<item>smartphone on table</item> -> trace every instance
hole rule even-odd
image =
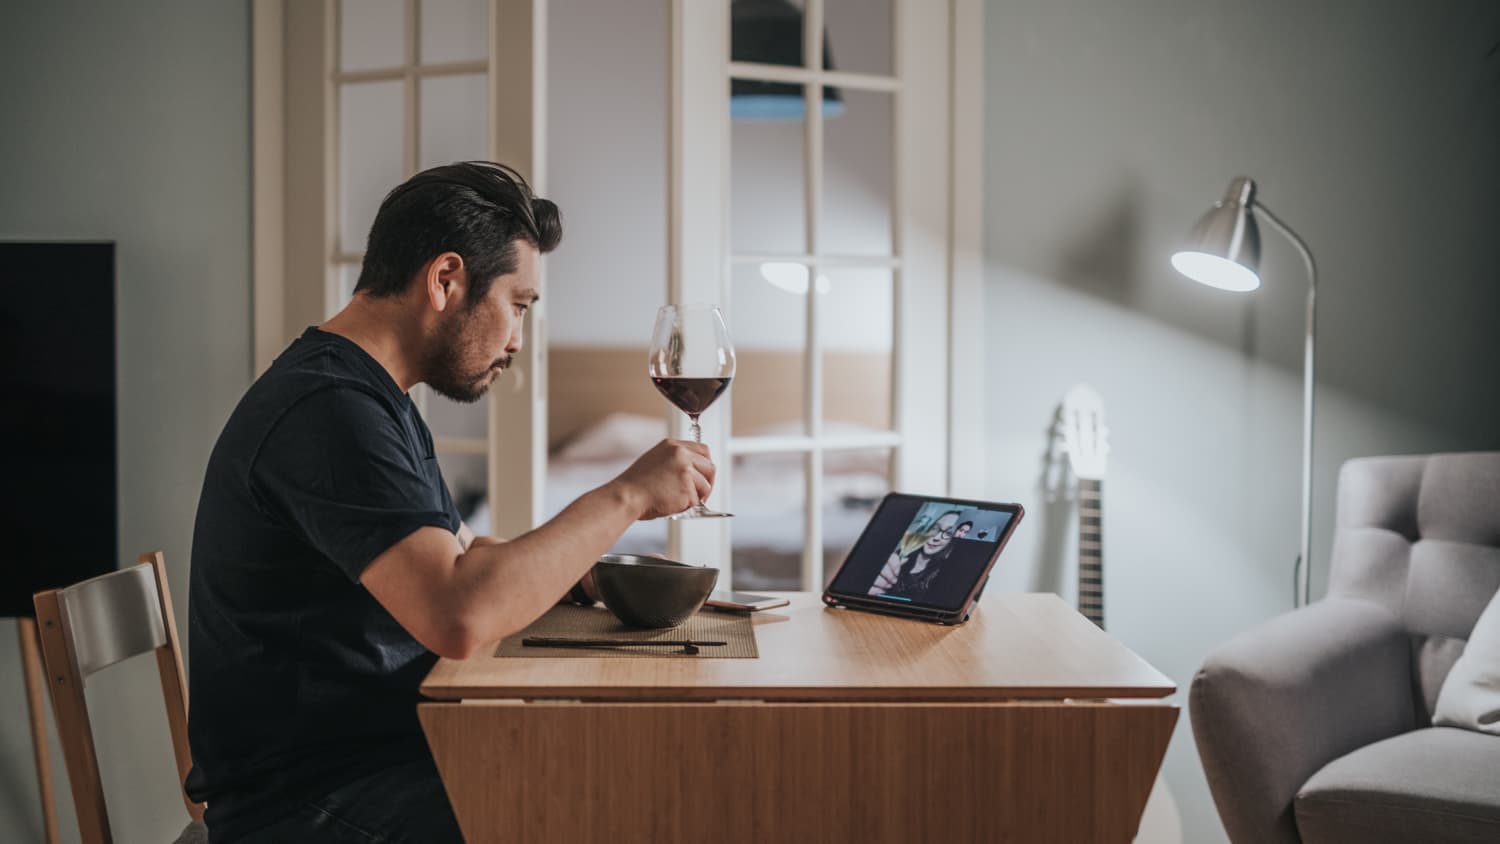
[[[707,607],[724,610],[745,611],[756,611],[785,606],[789,604],[789,599],[782,597],[769,596],[733,591],[714,591],[705,603]]]

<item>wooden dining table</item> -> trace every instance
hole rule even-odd
[[[706,656],[501,658],[491,648],[466,660],[440,660],[423,683],[418,714],[465,838],[470,842],[828,842],[1129,842],[1133,837],[1178,716],[1172,681],[1053,594],[988,594],[967,623],[951,627],[824,606],[816,593],[783,593],[790,605],[753,615],[758,659],[725,659]]]

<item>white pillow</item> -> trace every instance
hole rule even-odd
[[[559,459],[578,462],[615,461],[636,458],[667,436],[668,430],[665,416],[648,416],[619,412],[614,412],[588,427],[570,439],[556,454]]]
[[[1477,621],[1462,654],[1449,673],[1439,693],[1433,720],[1434,726],[1452,726],[1500,736],[1500,591],[1497,592]]]

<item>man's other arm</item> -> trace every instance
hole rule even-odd
[[[477,536],[465,522],[461,522],[456,536],[463,550],[468,551],[476,541],[482,544],[498,544],[507,541],[501,538],[485,536]],[[584,574],[577,583],[590,598],[596,602],[600,599],[593,581],[592,569]],[[567,595],[557,601],[557,603],[565,603],[570,600]]]
[[[447,658],[464,659],[483,645],[520,630],[543,613],[591,568],[594,562],[613,545],[633,521],[676,513],[708,497],[715,473],[706,446],[668,439],[651,450],[617,478],[579,498],[551,521],[508,542],[468,537],[435,527],[421,527],[374,559],[359,580],[409,633],[431,651]]]

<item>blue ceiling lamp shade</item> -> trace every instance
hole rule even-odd
[[[738,62],[799,67],[805,66],[803,47],[803,12],[788,0],[735,0],[732,6],[732,61]],[[730,115],[733,120],[799,120],[805,117],[805,99],[802,85],[797,83],[735,78],[731,83]],[[822,100],[822,114],[825,119],[841,115],[845,108],[838,88],[825,85]],[[834,70],[826,28],[823,37],[823,70]]]

